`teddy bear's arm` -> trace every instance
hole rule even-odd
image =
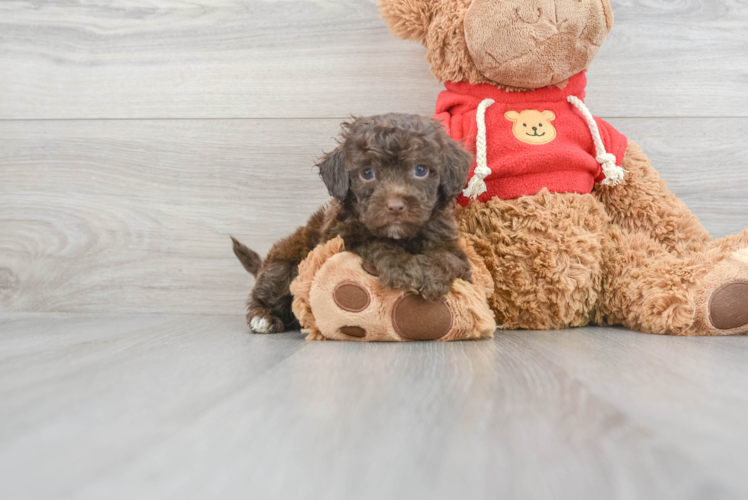
[[[608,214],[614,223],[633,232],[644,232],[666,247],[669,251],[679,255],[686,255],[695,251],[703,251],[713,239],[682,201],[670,191],[639,146],[629,140],[622,166],[627,172],[623,182],[616,186],[598,185],[595,194],[604,205]]]

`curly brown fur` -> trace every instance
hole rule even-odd
[[[428,118],[401,114],[390,114],[352,120],[344,124],[338,147],[318,162],[320,174],[334,200],[331,204],[318,210],[306,224],[290,236],[276,243],[260,266],[255,287],[249,298],[247,320],[253,332],[275,333],[298,325],[291,311],[292,298],[289,286],[298,273],[298,265],[317,245],[338,236],[343,238],[347,250],[358,254],[378,272],[381,285],[399,290],[414,290],[427,299],[435,299],[446,294],[456,278],[471,280],[469,260],[458,243],[459,236],[454,214],[454,200],[465,185],[472,159],[471,155],[447,135],[440,123]],[[252,272],[259,256],[236,241],[235,251],[245,268]]]

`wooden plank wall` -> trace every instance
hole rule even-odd
[[[374,0],[143,0],[46,2],[16,0],[0,3],[0,311],[115,311],[239,313],[252,282],[233,258],[227,234],[234,234],[260,252],[301,223],[327,196],[312,166],[315,158],[333,146],[340,121],[350,115],[397,111],[430,114],[440,86],[430,74],[419,45],[393,39],[378,16]],[[682,197],[716,237],[748,227],[748,4],[743,0],[613,0],[617,24],[590,71],[589,106],[643,146],[673,190]]]

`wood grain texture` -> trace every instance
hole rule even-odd
[[[0,174],[0,226],[0,267],[3,273],[2,309],[25,310],[68,310],[83,306],[85,310],[216,312],[240,312],[251,281],[232,255],[229,234],[240,236],[264,255],[276,238],[291,232],[329,198],[313,167],[313,158],[334,145],[332,138],[340,127],[336,121],[116,121],[84,122],[4,122]]]
[[[129,315],[109,316],[24,315],[0,317],[0,495],[4,498],[45,499],[206,498],[385,499],[436,498],[575,499],[739,499],[748,495],[745,448],[748,444],[748,345],[746,338],[688,339],[650,336],[613,329],[592,328],[545,332],[503,332],[491,341],[448,344],[418,343],[401,345],[307,342],[297,333],[268,336],[249,335],[241,316]]]
[[[121,118],[322,118],[395,111],[431,114],[440,85],[431,76],[421,46],[394,39],[379,18],[374,0],[304,0],[282,1],[240,0],[179,0],[103,2],[15,0],[0,3],[0,119]],[[603,117],[748,116],[748,4],[743,0],[613,0],[616,26],[591,69],[589,103],[596,114]]]
[[[0,286],[0,311],[118,311],[220,313],[240,313],[252,282],[233,256],[228,235],[232,234],[264,255],[272,243],[305,222],[314,209],[329,199],[313,165],[315,157],[332,148],[340,124],[335,120],[139,120],[131,121],[28,121],[0,122]],[[715,236],[737,233],[748,226],[748,170],[744,168],[744,137],[748,136],[748,119],[615,119],[613,125],[642,144],[674,192],[682,197]]]

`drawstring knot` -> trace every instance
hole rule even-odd
[[[621,167],[616,165],[616,156],[607,152],[603,143],[597,123],[587,107],[580,99],[575,96],[570,96],[566,99],[579,110],[583,115],[591,132],[597,155],[595,160],[601,165],[606,178],[600,184],[607,185],[616,186],[623,182],[625,174],[629,173]]]
[[[616,156],[609,153],[605,153],[597,156],[596,160],[602,167],[606,178],[602,182],[603,185],[610,185],[615,186],[621,183],[624,179],[625,173],[628,172],[621,167],[616,165]]]
[[[487,187],[485,183],[485,178],[489,176],[492,172],[487,163],[487,151],[485,114],[488,107],[492,105],[495,101],[491,99],[484,99],[477,108],[476,119],[478,131],[476,139],[476,166],[474,174],[463,194],[466,198],[476,199],[482,194],[487,191]]]

